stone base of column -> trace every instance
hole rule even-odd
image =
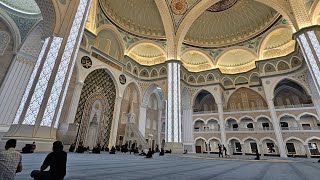
[[[65,146],[69,146],[74,143],[76,138],[78,127],[78,125],[73,123],[67,124],[69,123],[62,123],[61,125],[60,123],[59,129],[57,131],[57,140],[62,141],[62,142]]]
[[[36,129],[35,130],[35,126],[29,125],[12,125],[8,131],[1,139],[0,144],[0,148],[3,149],[7,140],[11,139],[15,139],[17,140],[17,144],[16,148],[19,152],[27,144],[32,144],[34,141],[36,144],[36,151],[43,151],[47,152],[48,151],[52,151],[52,143],[57,140],[56,139],[56,129],[52,129],[49,127],[40,127]]]
[[[182,154],[184,152],[183,145],[182,143],[166,143],[165,146],[165,150],[170,150],[171,148],[171,153],[176,154]]]
[[[36,147],[35,152],[48,152],[52,151],[52,148],[53,142],[57,141],[54,139],[34,138],[24,137],[14,137],[4,136],[0,141],[0,149],[4,149],[5,145],[7,140],[12,139],[16,139],[17,141],[17,143],[16,150],[20,152],[22,149],[27,144],[31,144],[34,142],[36,143]],[[66,150],[65,147],[64,150]]]
[[[187,150],[188,153],[195,153],[194,148],[194,144],[192,143],[183,143],[183,151],[186,150]]]

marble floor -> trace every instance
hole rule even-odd
[[[237,156],[226,159],[217,157],[213,155],[198,155],[192,154],[184,155],[167,155],[160,157],[156,153],[153,159],[146,159],[140,156],[120,153],[112,155],[106,153],[98,154],[84,154],[68,153],[67,173],[66,180],[100,180],[135,179],[140,180],[144,179],[183,180],[185,179],[202,180],[212,179],[217,180],[278,180],[312,180],[319,179],[320,175],[320,163],[316,163],[317,159],[296,159],[264,158],[260,161],[251,160],[254,158],[247,155],[246,157]],[[16,180],[23,180],[30,179],[29,175],[32,170],[39,168],[46,155],[45,153],[36,153],[32,154],[23,154],[23,171],[16,176]]]

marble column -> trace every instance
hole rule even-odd
[[[319,95],[320,95],[320,42],[319,44],[320,37],[320,26],[316,25],[318,26],[312,26],[304,28],[300,30],[294,34],[294,38],[296,38],[304,57],[304,58],[309,70],[314,83],[314,85]]]
[[[280,123],[276,113],[275,110],[274,104],[272,99],[268,99],[267,102],[270,112],[272,120],[273,127],[277,142],[278,142],[279,152],[281,157],[287,157],[285,146],[282,135],[281,130]]]
[[[108,146],[110,150],[111,148],[111,147],[116,145],[117,135],[118,127],[120,118],[121,110],[122,99],[124,99],[121,97],[117,97],[115,101],[114,112],[113,116],[113,120],[111,129],[109,145]]]
[[[39,150],[51,150],[52,142],[56,140],[56,132],[61,112],[71,77],[84,29],[85,24],[91,4],[91,0],[79,0],[78,5],[69,9],[73,12],[70,18],[71,20],[65,34],[60,37],[52,36],[47,38],[41,51],[22,99],[15,117],[14,123],[2,140],[13,138],[17,138],[19,143],[24,144],[34,141],[39,142],[37,148]],[[19,144],[17,148],[21,148]]]
[[[308,145],[306,145],[308,144],[304,145],[305,150],[307,157],[307,158],[311,158],[311,153]]]
[[[194,146],[193,129],[193,120],[192,116],[193,116],[192,108],[189,106],[187,107],[183,107],[183,114],[182,118],[183,124],[183,138],[184,150],[186,150],[189,152],[194,152]]]
[[[146,121],[147,106],[149,106],[145,103],[141,103],[139,113],[139,130],[141,133],[143,137],[145,137]]]
[[[223,105],[222,103],[218,103],[218,110],[219,118],[220,126],[221,140],[221,144],[225,145],[226,147],[227,143],[226,137],[225,126],[224,116],[223,109]]]
[[[67,118],[66,123],[71,124],[69,123],[74,123],[75,118],[79,102],[83,86],[84,86],[84,83],[82,82],[77,82],[75,85],[72,97],[71,104],[69,108],[68,114]]]
[[[166,136],[166,149],[172,149],[173,154],[174,153],[181,153],[183,152],[183,148],[181,134],[181,107],[180,74],[180,70],[181,62],[179,61],[173,60],[169,60],[167,65],[168,67],[168,72],[167,76],[168,81],[167,90],[168,94],[167,107],[167,113],[168,111],[167,118],[167,131],[168,129]]]

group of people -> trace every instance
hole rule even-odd
[[[31,177],[37,180],[62,180],[66,174],[67,153],[63,151],[63,144],[59,141],[55,141],[52,148],[52,152],[47,155],[39,170],[35,170],[31,172]],[[16,173],[22,172],[22,157],[20,153],[15,150],[17,142],[15,139],[11,139],[6,142],[5,150],[0,152],[0,180],[14,180]],[[49,171],[45,171],[48,167]]]
[[[223,145],[218,144],[218,148],[219,152],[218,151],[219,157],[221,157],[219,156],[223,157],[223,151],[225,156],[226,157],[230,156],[227,154],[227,148]]]

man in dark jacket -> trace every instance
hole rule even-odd
[[[53,152],[49,153],[45,159],[40,169],[40,170],[41,171],[37,170],[32,171],[31,175],[34,179],[41,180],[63,180],[66,174],[66,173],[67,153],[63,151],[63,146],[62,142],[56,140],[53,144]],[[49,171],[44,171],[49,167],[50,167]]]

